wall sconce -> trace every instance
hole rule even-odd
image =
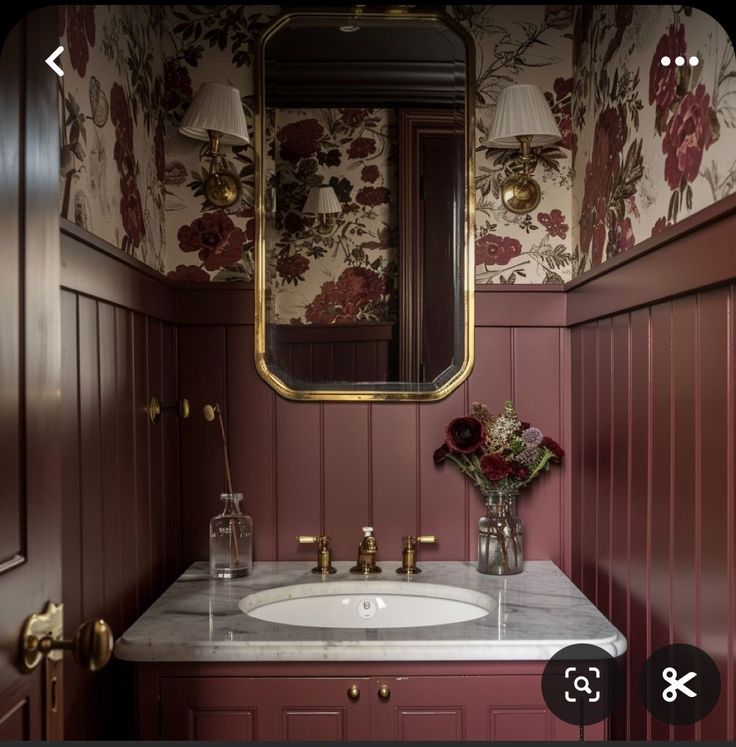
[[[531,153],[531,148],[548,146],[561,140],[561,134],[541,89],[537,85],[519,84],[506,87],[500,94],[487,142],[496,148],[521,149],[517,159],[518,171],[507,178],[501,186],[502,203],[509,211],[520,214],[530,212],[536,208],[541,198],[541,188],[533,176],[537,158]]]
[[[240,200],[242,187],[239,176],[226,168],[225,156],[219,151],[220,145],[245,145],[250,142],[239,91],[232,86],[215,83],[205,83],[200,88],[182,120],[178,131],[183,135],[199,140],[210,141],[210,166],[205,188],[205,194],[210,203],[221,208],[229,207]]]
[[[328,185],[319,185],[311,188],[306,201],[302,212],[305,214],[315,214],[317,217],[317,222],[314,227],[314,230],[321,235],[328,235],[333,232],[336,226],[336,220],[335,216],[342,212],[342,207],[335,192],[334,188]]]

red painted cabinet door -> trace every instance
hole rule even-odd
[[[578,727],[559,721],[549,712],[542,698],[539,675],[505,675],[501,676],[429,676],[373,678],[371,697],[371,740],[501,740],[526,740],[531,741],[578,740]],[[585,729],[585,740],[599,740],[605,737],[604,725],[599,724]],[[385,685],[390,689],[389,698],[381,699],[378,694],[379,688]]]
[[[369,680],[365,678],[321,678],[163,677],[161,681],[160,698],[160,737],[165,740],[324,741],[367,740],[369,736]],[[361,690],[358,700],[349,699],[348,691],[354,684]]]

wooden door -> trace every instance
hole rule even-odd
[[[0,356],[0,624],[0,739],[61,738],[61,668],[51,664],[26,675],[17,668],[19,634],[25,616],[43,609],[47,601],[60,601],[61,575],[60,536],[60,462],[59,458],[60,364],[59,247],[58,206],[58,115],[56,109],[56,76],[43,60],[58,46],[54,10],[35,12],[19,23],[5,41],[0,58]],[[58,678],[55,686],[56,714],[45,720],[45,708],[52,705],[44,690],[54,676]]]
[[[368,678],[290,678],[166,677],[161,679],[159,712],[161,721],[159,737],[166,740],[298,741],[359,741],[368,739],[369,683]],[[357,700],[350,699],[348,691],[354,684],[362,691]]]

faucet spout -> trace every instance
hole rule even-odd
[[[362,530],[364,535],[358,547],[358,553],[356,565],[350,569],[350,573],[360,573],[366,575],[379,573],[383,570],[376,565],[375,561],[377,550],[377,542],[373,533],[373,527],[363,527]]]

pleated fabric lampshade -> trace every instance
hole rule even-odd
[[[519,148],[518,136],[532,136],[530,147],[541,147],[553,144],[561,140],[561,133],[542,91],[538,86],[530,84],[518,84],[506,87],[500,94],[487,141],[491,145],[500,148]]]
[[[326,185],[319,185],[311,188],[303,209],[303,213],[310,214],[333,214],[342,212],[342,207],[332,186]]]
[[[208,131],[221,132],[220,143],[224,145],[237,146],[244,145],[250,142],[239,92],[236,88],[224,84],[208,82],[201,86],[181,122],[179,132],[184,135],[196,139],[206,141],[210,139]]]

